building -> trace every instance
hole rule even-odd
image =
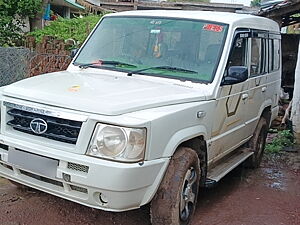
[[[85,9],[85,7],[78,3],[77,2],[76,0],[50,0],[49,2],[50,10],[62,17],[66,18],[70,18],[77,14],[83,13]]]

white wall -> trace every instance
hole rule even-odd
[[[296,68],[295,73],[295,79],[293,96],[292,109],[291,118],[292,116],[292,120],[294,127],[294,131],[296,132],[296,136],[297,142],[300,146],[300,43],[299,41],[298,48],[298,55]]]

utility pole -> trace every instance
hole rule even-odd
[[[36,29],[42,29],[44,25],[43,22],[43,17],[45,10],[46,7],[49,2],[49,0],[42,0],[42,7],[40,11],[38,12],[37,13],[35,17],[33,18],[29,18],[30,27],[30,31],[34,31]]]

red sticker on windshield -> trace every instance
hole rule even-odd
[[[91,62],[92,65],[101,66],[102,66],[102,62],[103,64],[102,60],[95,60]]]
[[[222,32],[223,30],[223,26],[218,25],[214,24],[205,24],[203,27],[204,30],[216,32]]]

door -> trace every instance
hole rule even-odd
[[[268,69],[267,60],[268,62],[268,43],[267,34],[262,32],[258,33],[253,32],[252,38],[250,40],[250,66],[249,89],[249,93],[248,91],[249,96],[248,103],[246,121],[246,126],[249,131],[250,136],[254,131],[258,121],[260,117],[261,112],[264,107],[266,96],[267,87]]]
[[[248,94],[248,79],[246,81],[231,85],[221,86],[216,101],[216,106],[212,130],[211,147],[208,156],[210,162],[216,161],[240,145],[247,136],[247,133],[245,127],[245,116],[247,112]],[[248,38],[244,36],[238,35],[235,39],[228,61],[224,77],[225,76],[229,67],[234,66],[243,66],[248,67],[249,58],[248,49]]]

